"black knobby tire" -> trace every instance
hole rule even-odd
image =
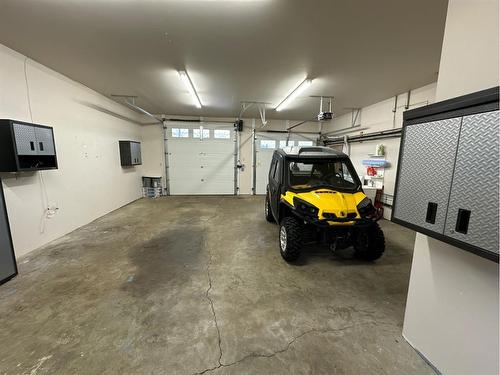
[[[300,222],[294,217],[285,217],[281,222],[280,226],[279,237],[279,241],[280,251],[281,255],[286,262],[291,262],[299,258],[301,252],[302,238],[302,226]],[[285,234],[285,241],[283,244],[283,231]]]
[[[353,230],[352,237],[352,241],[355,252],[355,257],[361,260],[368,261],[373,261],[381,257],[385,249],[385,238],[383,232],[377,223],[371,224],[373,225],[356,228]]]
[[[269,199],[268,194],[266,194],[265,203],[265,216],[267,221],[270,222],[274,223],[275,221],[272,213]]]

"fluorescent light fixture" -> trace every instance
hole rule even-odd
[[[287,107],[292,101],[302,93],[311,85],[312,81],[311,79],[306,79],[299,84],[275,109],[277,112],[281,111]]]
[[[201,108],[202,106],[200,99],[193,85],[191,80],[186,71],[179,71],[179,75],[184,84],[194,100],[194,103],[197,108]]]

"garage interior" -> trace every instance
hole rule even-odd
[[[409,2],[242,0],[79,1],[33,0],[1,0],[0,5],[0,315],[0,374],[499,374],[499,108],[499,1],[462,0]],[[350,160],[357,192],[323,186],[306,192],[290,183],[294,172],[307,163],[303,158],[323,152]],[[379,260],[359,260],[355,241],[341,247],[342,240],[308,241],[305,228],[346,228],[377,220],[385,238],[385,249]],[[300,216],[299,206],[284,208],[289,192],[300,200],[312,193],[320,202],[333,202],[333,195],[368,197],[375,213],[365,216],[356,200],[354,221],[336,217]],[[283,248],[295,238],[281,220],[287,214],[301,227],[299,259],[286,262]],[[268,182],[274,179],[280,186],[275,201]]]

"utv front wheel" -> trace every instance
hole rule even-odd
[[[268,222],[270,222],[274,223],[275,221],[272,213],[269,199],[268,194],[266,194],[265,203],[265,217]]]
[[[300,255],[301,249],[302,229],[301,225],[298,220],[293,217],[285,217],[282,221],[280,225],[279,235],[279,239],[280,251],[281,255],[285,261],[290,262],[296,260]]]
[[[352,235],[352,241],[355,252],[355,257],[361,260],[368,261],[373,261],[381,257],[385,249],[385,240],[384,235],[377,222],[372,224],[372,225],[364,227],[354,228]]]

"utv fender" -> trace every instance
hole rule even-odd
[[[290,216],[295,216],[293,206],[292,206],[287,202],[282,199],[281,199],[279,204],[278,215],[278,222],[280,223],[285,217]]]

